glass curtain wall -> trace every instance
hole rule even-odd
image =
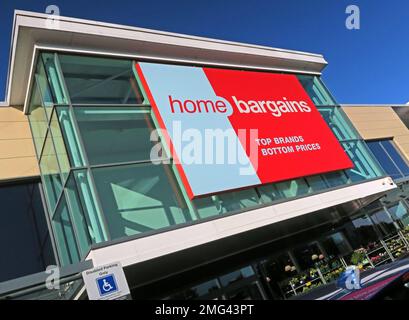
[[[300,81],[356,166],[352,169],[335,172],[209,196],[190,201],[170,155],[166,153],[166,144],[163,153],[151,158],[152,138],[157,122],[134,69],[134,62],[130,60],[42,52],[39,56],[32,84],[29,111],[29,119],[41,172],[49,213],[56,236],[60,263],[64,265],[76,262],[86,256],[92,244],[132,236],[145,235],[177,225],[189,223],[197,220],[229,213],[236,213],[281,201],[383,176],[383,172],[367,150],[366,146],[317,76],[299,76]]]
[[[386,173],[396,180],[407,177],[409,176],[409,166],[407,162],[398,150],[391,139],[382,140],[368,141],[367,144],[370,149]]]

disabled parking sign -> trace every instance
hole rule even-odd
[[[123,269],[120,263],[113,263],[107,265],[96,267],[92,269],[84,271],[82,274],[86,288],[89,300],[109,300],[124,299],[131,294],[127,282]]]
[[[114,274],[110,274],[97,279],[96,280],[100,294],[101,296],[112,293],[118,291],[117,285],[116,283]]]

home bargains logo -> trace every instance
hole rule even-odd
[[[281,74],[147,63],[137,63],[136,68],[172,154],[183,182],[191,198],[223,191],[280,181],[353,167],[352,163],[303,88],[296,76]]]

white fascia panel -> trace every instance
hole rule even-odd
[[[58,22],[58,28],[53,30],[59,31],[77,33],[81,33],[89,35],[101,36],[132,40],[187,47],[192,47],[200,49],[215,50],[227,52],[242,53],[273,57],[285,59],[289,59],[319,63],[325,65],[326,63],[322,55],[297,51],[287,50],[222,40],[187,35],[153,30],[100,22],[95,21],[65,17],[59,17]],[[16,11],[18,26],[49,29],[46,22],[49,15],[23,11]]]
[[[127,266],[193,247],[248,231],[268,225],[337,205],[394,189],[396,186],[389,177],[371,181],[294,200],[217,219],[145,237],[91,250],[87,259],[92,259],[95,266],[113,262],[120,261],[123,266]]]

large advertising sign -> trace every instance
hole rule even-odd
[[[136,69],[160,126],[164,130],[183,183],[191,198],[223,191],[236,189],[349,168],[353,167],[353,164],[303,88],[296,76],[284,74],[150,63],[136,63]]]

